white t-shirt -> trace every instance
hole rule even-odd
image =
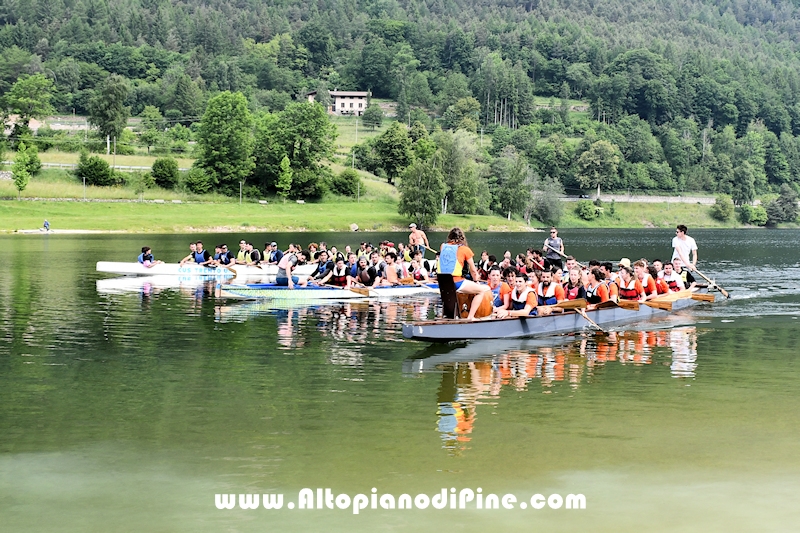
[[[697,246],[695,241],[692,237],[686,236],[684,240],[676,236],[672,241],[672,245],[674,249],[672,259],[675,259],[676,257],[681,258],[678,252],[679,248],[683,253],[687,260],[691,260],[690,251],[697,250]]]

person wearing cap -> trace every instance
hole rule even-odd
[[[545,268],[554,266],[560,269],[563,269],[562,256],[564,253],[564,244],[562,239],[558,237],[558,231],[555,227],[551,227],[550,231],[550,235],[544,242],[543,251],[545,254]]]
[[[420,251],[423,255],[424,259],[425,250],[430,247],[428,239],[424,231],[418,229],[416,223],[412,223],[408,226],[411,231],[409,237],[409,246],[412,252]]]
[[[283,257],[283,253],[278,247],[277,242],[273,241],[268,245],[267,251],[266,249],[264,258],[268,264],[278,264]]]

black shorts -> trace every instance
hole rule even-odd
[[[546,268],[550,268],[555,267],[563,270],[563,263],[561,258],[555,259],[545,258],[544,260],[545,266]]]

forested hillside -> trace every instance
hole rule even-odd
[[[485,182],[483,208],[505,211],[496,197],[506,178],[495,171],[510,144],[540,178],[553,177],[565,186],[727,192],[740,202],[800,179],[800,13],[797,0],[646,0],[638,1],[602,0],[407,0],[272,1],[62,0],[3,0],[0,10],[0,94],[7,94],[21,77],[39,74],[52,82],[50,103],[60,113],[90,114],[93,99],[110,74],[120,75],[127,85],[126,102],[134,116],[153,106],[165,117],[164,125],[198,122],[210,97],[223,91],[242,92],[250,112],[279,112],[312,89],[370,90],[374,97],[397,100],[399,120],[452,130],[482,131],[494,136],[489,154],[476,155],[473,173]],[[391,176],[372,146],[364,145],[360,165]],[[576,99],[589,102],[587,116],[576,115],[568,104]],[[272,191],[278,175],[260,180],[259,188]],[[7,112],[20,112],[7,98]]]

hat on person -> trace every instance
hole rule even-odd
[[[412,224],[409,224],[409,228],[415,228],[418,226],[414,223],[410,223]]]
[[[277,246],[277,242],[273,241],[270,245],[273,246]]]
[[[619,261],[618,266],[622,266],[627,268],[630,269],[631,267],[631,262],[629,258],[623,258]]]

